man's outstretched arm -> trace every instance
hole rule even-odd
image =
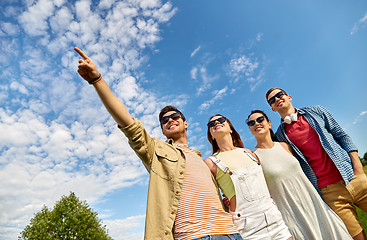
[[[95,88],[102,102],[107,110],[117,123],[121,127],[123,128],[133,123],[133,119],[125,106],[113,93],[107,84],[103,79],[104,78],[99,79],[100,74],[92,60],[81,50],[75,46],[74,50],[83,58],[79,60],[78,71],[79,75],[84,79],[90,83],[97,79],[98,79],[93,85]]]

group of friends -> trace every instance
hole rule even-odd
[[[136,153],[150,174],[144,239],[217,240],[243,239],[248,240],[292,240],[345,240],[349,239],[366,240],[366,236],[357,214],[355,205],[367,213],[367,179],[358,156],[357,148],[329,111],[321,106],[294,108],[291,102],[293,98],[280,88],[272,88],[266,94],[266,99],[273,111],[278,112],[282,120],[275,134],[268,117],[262,110],[253,110],[248,116],[246,122],[257,143],[253,151],[245,148],[240,136],[229,119],[221,114],[217,114],[209,118],[207,125],[207,137],[212,147],[213,154],[203,161],[200,152],[188,147],[187,134],[188,123],[183,113],[173,106],[166,106],[160,111],[159,120],[163,135],[167,137],[166,142],[150,136],[141,121],[131,116],[124,104],[115,96],[100,74],[92,60],[78,48],[74,50],[81,56],[78,67],[78,74],[94,87],[104,105],[128,140],[131,147]],[[226,198],[222,202],[219,187]]]

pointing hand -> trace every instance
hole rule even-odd
[[[99,77],[100,74],[99,73],[95,65],[91,59],[81,50],[79,48],[75,47],[74,50],[83,58],[79,60],[78,70],[77,70],[80,76],[87,81],[90,82]]]

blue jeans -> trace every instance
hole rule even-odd
[[[191,240],[240,240],[244,239],[239,235],[241,234],[232,234],[230,235],[210,235],[206,236],[193,239]]]

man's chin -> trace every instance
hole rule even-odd
[[[180,135],[179,131],[175,130],[176,131],[167,131],[164,133],[163,133],[167,138],[168,139],[172,138],[173,139],[179,138],[177,137]]]

